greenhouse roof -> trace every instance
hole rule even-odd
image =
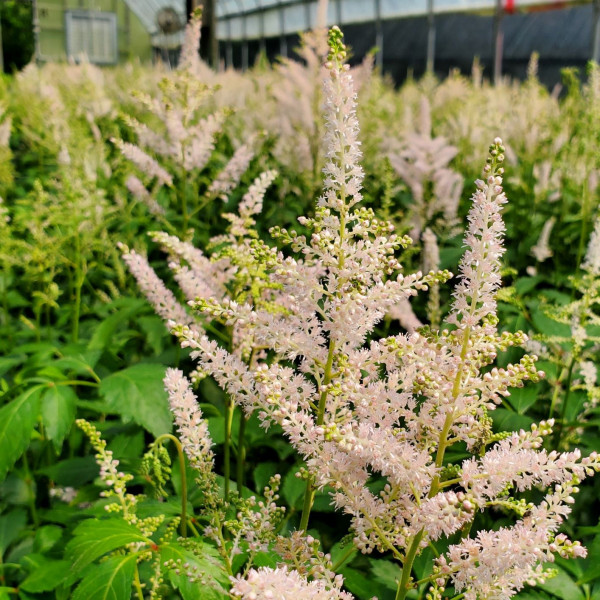
[[[295,33],[312,28],[316,25],[317,0],[217,0],[217,16],[222,26],[219,30],[219,39],[234,39],[272,37]],[[329,0],[327,8],[327,25],[358,23],[384,19],[420,16],[428,14],[428,0]],[[434,13],[447,13],[493,11],[496,6],[496,0],[433,0]],[[512,0],[515,8],[525,8],[543,5],[557,8],[567,4],[582,3],[576,0]]]
[[[182,23],[186,23],[186,4],[185,0],[124,0],[127,5],[131,10],[139,19],[146,30],[152,35],[161,35],[157,25],[156,18],[159,11],[165,8],[171,8],[175,10],[179,16]]]

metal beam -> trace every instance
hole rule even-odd
[[[434,5],[434,0],[427,0],[427,30],[428,32],[427,37],[426,72],[430,74],[434,74],[435,56],[435,41],[436,35]]]

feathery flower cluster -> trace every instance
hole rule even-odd
[[[115,138],[111,139],[120,150],[124,156],[135,164],[140,170],[151,178],[155,178],[161,186],[164,185],[172,186],[173,182],[172,176],[154,159],[137,146]]]
[[[157,314],[166,320],[171,320],[188,325],[193,325],[196,321],[191,316],[187,314],[185,308],[178,302],[173,293],[166,286],[162,280],[158,277],[145,258],[133,250],[131,250],[123,244],[119,244],[119,248],[122,252],[123,259],[136,279],[140,288],[153,307]]]
[[[210,185],[207,191],[207,196],[216,196],[226,201],[228,195],[238,184],[242,175],[247,169],[254,155],[253,144],[255,140],[250,140],[239,147],[235,152],[225,167],[217,176]]]
[[[430,107],[428,99],[424,96],[421,100],[419,132],[408,133],[398,149],[389,153],[390,164],[408,186],[412,194],[413,204],[410,225],[410,235],[415,239],[419,239],[424,229],[429,225],[433,225],[437,217],[442,216],[444,229],[450,232],[457,221],[458,203],[463,190],[463,177],[448,166],[459,150],[442,137],[432,137]],[[393,140],[386,139],[386,149],[395,145]]]
[[[543,262],[554,255],[549,245],[549,239],[556,220],[553,216],[545,222],[545,223],[537,243],[531,248],[531,252],[538,262]]]
[[[198,404],[189,382],[180,370],[174,369],[167,369],[164,381],[165,388],[169,397],[169,403],[175,422],[182,446],[193,468],[197,470],[202,476],[207,477],[214,467],[214,457],[211,449],[212,441],[208,429],[208,423],[203,417],[202,412]]]
[[[178,70],[188,71],[197,74],[200,68],[201,62],[199,55],[199,49],[202,21],[202,12],[201,8],[197,8],[192,12],[185,31],[183,43],[181,47],[180,56],[178,66]]]
[[[595,221],[595,226],[589,241],[584,261],[582,264],[582,268],[592,275],[597,277],[600,276],[600,216]]]
[[[76,423],[89,439],[92,446],[96,452],[95,458],[97,463],[100,467],[100,478],[108,488],[100,494],[107,498],[115,498],[119,501],[105,506],[105,509],[110,512],[117,512],[122,511],[125,519],[131,520],[135,520],[135,516],[133,510],[138,499],[135,495],[127,493],[126,484],[133,479],[133,475],[124,473],[119,470],[119,461],[113,457],[112,451],[106,449],[106,441],[102,439],[98,430],[90,423],[82,419],[77,419]]]
[[[404,566],[396,598],[403,600],[415,584],[410,577],[415,559],[428,543],[460,531],[462,539],[436,560],[436,592],[441,594],[449,582],[469,598],[509,598],[525,584],[544,577],[540,564],[556,552],[566,556],[582,555],[582,549],[556,532],[569,511],[578,481],[600,469],[599,457],[542,450],[542,438],[551,432],[552,422],[508,436],[493,434],[489,414],[513,388],[541,378],[533,356],[524,355],[518,363],[499,368],[493,366],[499,352],[526,342],[524,333],[498,333],[496,304],[504,228],[501,211],[506,199],[502,185],[505,146],[498,137],[490,147],[483,180],[477,180],[451,313],[441,329],[427,328],[381,339],[371,339],[375,326],[392,307],[452,276],[447,272],[404,274],[396,253],[409,242],[367,208],[360,208],[362,174],[353,80],[344,62],[346,53],[339,28],[330,30],[325,97],[327,154],[325,189],[313,217],[299,219],[310,233],[304,236],[278,228],[271,230],[275,238],[290,245],[298,258],[270,249],[256,239],[244,221],[258,211],[264,189],[274,175],[265,174],[245,197],[229,236],[248,256],[231,262],[234,277],[243,271],[248,292],[237,297],[214,297],[191,303],[194,309],[243,331],[253,353],[228,352],[184,320],[168,324],[199,365],[198,371],[210,375],[245,412],[256,411],[265,428],[275,421],[305,461],[308,479],[300,530],[306,531],[316,488],[333,487],[332,502],[350,516],[355,545],[363,552],[388,551]],[[236,578],[232,593],[247,600],[267,598],[350,598],[340,586],[282,568],[251,570],[247,579]],[[468,533],[478,511],[496,506],[511,508],[522,518],[498,531],[479,531],[473,539]],[[539,505],[524,505],[518,494],[535,486],[555,487]],[[447,450],[463,441],[473,458],[447,466]],[[249,291],[257,278],[276,309]],[[376,474],[387,482],[381,491],[369,485]]]
[[[244,600],[297,600],[301,598],[307,600],[353,600],[352,595],[337,588],[328,588],[324,582],[318,581],[309,581],[296,571],[289,570],[285,566],[274,569],[265,567],[250,571],[246,579],[235,578],[231,592],[232,596]]]
[[[242,147],[214,184],[214,188],[203,193],[198,191],[198,173],[205,169],[214,151],[217,137],[223,127],[227,114],[225,108],[209,114],[206,99],[216,91],[204,82],[206,78],[201,76],[202,66],[199,55],[199,44],[201,25],[201,11],[196,10],[187,25],[178,69],[165,76],[159,84],[160,95],[155,97],[142,93],[135,94],[136,99],[154,116],[159,125],[156,130],[132,117],[125,116],[125,120],[137,137],[137,145],[117,139],[112,140],[126,159],[132,162],[145,177],[130,177],[126,185],[135,198],[144,202],[152,213],[161,216],[165,211],[157,200],[159,192],[163,190],[161,202],[170,197],[179,203],[177,219],[181,222],[180,230],[186,234],[191,212],[199,202],[208,201],[233,189],[246,169],[252,156],[249,144]],[[164,195],[164,186],[177,190],[177,194]]]

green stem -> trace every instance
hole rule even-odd
[[[572,355],[567,374],[567,378],[565,384],[565,397],[562,404],[560,418],[554,439],[554,447],[558,449],[561,440],[566,414],[571,388],[572,375],[576,360],[574,355]]]
[[[332,339],[329,344],[329,348],[327,362],[325,368],[323,383],[322,385],[323,389],[320,395],[318,407],[316,424],[319,426],[323,424],[324,420],[328,390],[326,386],[331,382],[333,361],[335,352],[335,343]],[[310,513],[314,502],[315,488],[312,479],[308,479],[306,487],[299,530],[303,532],[307,530]]]
[[[134,577],[134,585],[139,600],[144,600],[144,599],[139,573],[137,562],[135,566]]]
[[[72,340],[74,343],[78,343],[79,333],[79,322],[81,306],[81,291],[83,283],[81,264],[81,241],[78,231],[75,236],[75,266],[74,289],[74,306],[72,316]]]
[[[179,439],[171,434],[163,434],[157,438],[154,444],[157,445],[162,443],[162,441],[167,439],[173,442],[177,450],[181,477],[181,494],[182,498],[181,503],[181,514],[180,529],[182,537],[187,537],[187,480],[185,458],[183,448]]]
[[[585,241],[587,238],[587,225],[589,218],[589,189],[587,184],[589,176],[589,172],[586,172],[586,176],[584,180],[582,192],[582,213],[580,234],[577,252],[575,278],[579,275],[580,272],[582,259],[585,245]],[[572,288],[572,301],[574,298],[576,289],[574,285]]]
[[[39,519],[36,508],[35,501],[35,495],[33,486],[34,482],[30,471],[28,458],[27,457],[27,451],[23,455],[23,463],[25,474],[25,481],[27,485],[28,489],[28,502],[31,514],[32,520],[36,528],[39,526]]]
[[[238,440],[237,449],[238,447],[236,466],[236,481],[238,490],[240,493],[244,484],[244,477],[246,453],[245,440],[245,432],[247,421],[245,414],[241,410],[241,416],[238,434]]]
[[[196,537],[202,537],[199,531],[194,524],[194,522],[190,519],[188,522],[191,529],[193,533]]]
[[[227,395],[225,403],[225,429],[224,452],[224,497],[226,503],[229,499],[230,484],[231,466],[231,439],[233,416],[233,404],[231,398]]]
[[[346,562],[348,558],[357,552],[357,548],[353,544],[349,544],[349,546],[345,553],[333,564],[332,569],[335,572]]]
[[[62,381],[52,382],[53,385],[58,385],[81,386],[98,387],[100,382],[91,382],[83,380],[64,380]]]
[[[411,575],[413,563],[415,559],[422,539],[424,535],[424,530],[422,530],[416,534],[412,541],[405,558],[402,568],[402,576],[397,589],[395,600],[404,600],[410,588],[409,580]]]

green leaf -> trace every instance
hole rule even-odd
[[[177,544],[166,544],[161,547],[161,563],[168,561],[173,561],[177,564],[183,565],[187,564],[189,567],[181,568],[178,575],[174,570],[170,570],[168,576],[173,586],[177,588],[185,600],[198,600],[200,596],[199,592],[202,591],[202,600],[225,600],[230,598],[227,590],[230,584],[221,557],[215,549],[199,540],[196,540],[198,551],[194,553]],[[195,572],[202,575],[202,582],[191,581],[187,575],[186,570],[191,573]]]
[[[154,315],[139,318],[138,323],[142,330],[146,335],[148,345],[151,347],[155,355],[159,355],[163,351],[165,338],[168,338],[168,331],[162,318]]]
[[[27,520],[26,511],[19,509],[17,509],[6,514],[0,517],[0,560],[12,542],[17,538],[19,534],[25,527]]]
[[[52,442],[57,452],[60,452],[64,439],[70,430],[75,418],[77,397],[74,391],[70,386],[58,385],[51,385],[44,393],[41,400],[41,414],[47,436]]]
[[[255,485],[256,491],[260,493],[268,484],[270,478],[277,473],[278,466],[277,463],[271,462],[261,462],[253,469],[253,478]]]
[[[113,518],[104,520],[89,519],[81,523],[74,531],[74,537],[68,544],[66,548],[66,555],[71,561],[71,572],[76,576],[83,568],[105,554],[130,543],[139,542],[151,543],[151,541],[140,533],[136,527],[119,518]]]
[[[539,583],[535,586],[556,596],[562,600],[584,600],[584,595],[582,591],[566,572],[561,569],[556,576],[549,579],[544,583]],[[555,568],[555,565],[549,564],[548,566]]]
[[[141,300],[134,300],[128,298],[126,303],[122,303],[117,311],[106,318],[96,327],[88,346],[88,350],[103,350],[109,346],[113,336],[118,328],[122,328],[123,324],[127,322],[131,316],[139,312],[144,307],[145,302]]]
[[[0,409],[0,482],[4,479],[8,471],[20,457],[29,446],[32,433],[39,414],[39,406],[41,393],[45,389],[45,385],[38,385],[31,388]]]
[[[108,405],[122,416],[126,420],[132,420],[157,437],[172,430],[172,418],[168,406],[167,394],[164,389],[163,380],[165,373],[165,367],[157,364],[138,364],[115,373],[105,378],[100,385],[100,393],[106,400]]]
[[[15,366],[20,364],[23,362],[25,357],[0,357],[0,376],[3,376]]]
[[[373,575],[373,579],[390,589],[396,591],[398,588],[398,583],[401,579],[402,575],[402,570],[400,566],[388,560],[376,559],[370,559],[371,571]]]
[[[48,551],[61,539],[64,529],[57,525],[47,525],[38,529],[35,534],[34,543],[34,548],[35,552],[43,553]]]
[[[99,565],[95,565],[87,571],[85,576],[73,593],[72,600],[127,600],[131,598],[133,580],[135,571],[137,557],[135,553],[112,557]]]
[[[93,456],[87,456],[85,457],[77,457],[64,460],[44,468],[38,470],[37,472],[48,476],[56,484],[61,486],[81,488],[85,483],[93,481],[98,474],[98,466]]]
[[[538,400],[538,389],[534,386],[526,386],[521,388],[511,388],[508,400],[511,405],[519,414],[523,414]]]
[[[516,281],[515,286],[517,293],[522,296],[526,294],[536,287],[543,279],[540,275],[532,277],[524,277],[520,278]]]
[[[503,408],[499,408],[491,413],[494,425],[494,431],[507,431],[511,432],[521,430],[519,429],[529,430],[533,419],[526,416],[515,413]]]
[[[380,600],[389,596],[389,590],[386,586],[372,580],[364,573],[350,567],[343,567],[340,571],[344,578],[344,587],[348,589],[351,593],[361,599],[367,600],[376,595]]]
[[[290,508],[302,509],[303,499],[306,487],[306,481],[295,476],[300,469],[300,465],[293,468],[285,475],[281,489],[281,494]]]
[[[62,583],[68,576],[70,567],[70,562],[65,560],[52,560],[42,556],[34,554],[25,557],[23,561],[30,572],[29,576],[18,586],[26,592],[36,593],[50,591],[54,589]]]

